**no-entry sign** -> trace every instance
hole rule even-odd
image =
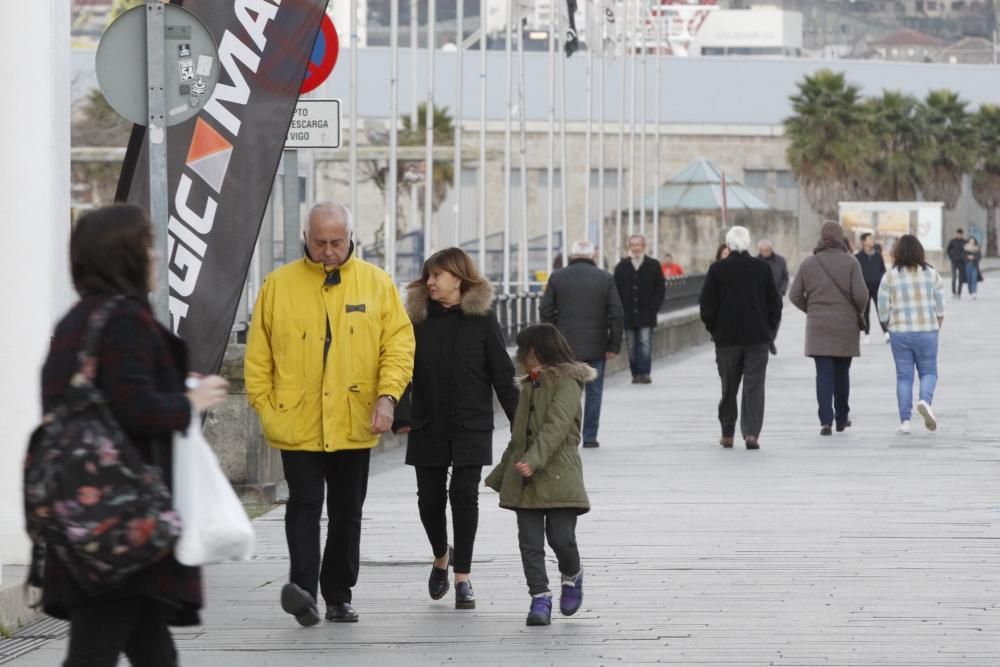
[[[307,68],[307,73],[299,93],[304,94],[316,89],[325,81],[333,70],[339,54],[339,39],[334,25],[329,15],[324,15]]]

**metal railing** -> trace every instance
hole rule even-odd
[[[542,294],[535,292],[526,294],[501,294],[496,298],[495,307],[499,322],[508,344],[512,346],[518,333],[527,326],[541,322],[540,309]],[[697,305],[706,274],[693,274],[666,279],[666,294],[660,313],[672,312]]]

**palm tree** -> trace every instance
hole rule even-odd
[[[975,201],[987,211],[986,236],[986,256],[992,257],[998,255],[997,228],[996,224],[997,210],[1000,205],[1000,107],[990,104],[984,104],[974,118],[974,123],[978,138],[978,158],[972,177],[972,188]]]
[[[885,91],[882,97],[867,100],[866,107],[870,115],[874,151],[870,164],[870,175],[873,194],[870,198],[889,201],[911,201],[916,199],[917,190],[929,170],[932,154],[924,123],[926,115],[921,104],[916,98],[897,92]]]
[[[920,185],[920,189],[927,200],[942,201],[947,209],[954,209],[961,194],[963,176],[973,168],[976,154],[976,133],[971,116],[966,109],[967,103],[959,98],[958,94],[946,89],[929,92],[925,102],[925,124],[931,147],[931,159],[930,166]]]
[[[786,154],[794,174],[803,187],[807,198],[814,209],[826,218],[837,218],[838,201],[851,198],[859,182],[863,183],[872,149],[872,143],[867,121],[868,117],[857,86],[846,83],[844,74],[822,69],[797,84],[799,92],[791,97],[794,115],[785,120],[785,130],[789,143]]]

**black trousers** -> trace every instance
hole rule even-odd
[[[478,526],[478,498],[482,466],[465,466],[452,468],[450,485],[448,485],[448,467],[436,467],[416,466],[418,496],[418,507],[421,520],[435,557],[439,558],[447,554],[448,540],[446,505],[450,500],[454,535],[454,558],[453,569],[455,573],[470,574],[475,539]]]
[[[545,563],[545,539],[556,554],[559,570],[564,576],[574,576],[581,571],[580,558],[575,535],[578,512],[574,509],[516,510],[518,526],[518,537],[522,563],[530,594],[535,595],[550,592]]]
[[[866,335],[870,334],[871,327],[870,314],[872,303],[875,302],[875,311],[878,316],[878,308],[877,299],[878,287],[869,285],[868,289],[870,297],[866,303],[863,313],[865,324],[865,328],[864,332]],[[886,324],[879,319],[879,324],[884,334],[888,331]]]
[[[961,296],[962,285],[966,283],[966,272],[964,262],[957,262],[951,261],[951,283],[952,295]]]
[[[818,406],[818,414],[821,425],[831,426],[835,422],[839,425],[845,424],[849,419],[850,369],[853,358],[847,357],[815,357],[816,375],[816,391]]]
[[[323,598],[328,604],[351,602],[351,588],[356,584],[359,571],[362,511],[368,485],[370,449],[330,452],[282,451],[281,456],[289,492],[285,521],[286,534],[291,564],[289,580],[317,597],[317,581]],[[326,541],[320,565],[320,522],[325,489],[326,493],[328,520]]]
[[[765,381],[769,350],[769,344],[716,347],[716,360],[722,387],[722,394],[718,409],[718,416],[724,437],[734,437],[737,415],[737,395],[742,380],[743,388],[741,407],[739,413],[742,437],[759,436],[762,427],[765,403]]]
[[[168,605],[147,597],[136,596],[117,600],[97,601],[72,609],[70,617],[70,632],[68,654],[62,667],[115,667],[123,651],[134,667],[175,667],[178,663],[177,653],[168,626],[168,620],[173,611]]]

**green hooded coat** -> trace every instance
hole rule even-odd
[[[577,509],[581,514],[589,511],[590,506],[583,480],[582,462],[578,452],[582,415],[581,397],[585,383],[593,380],[597,376],[592,368],[582,362],[543,368],[534,382],[528,377],[522,378],[522,388],[512,427],[512,437],[499,463],[488,476],[485,484],[500,493],[500,506],[506,509],[549,509],[568,508]],[[521,461],[528,463],[535,472],[530,478],[523,478],[512,466]]]

